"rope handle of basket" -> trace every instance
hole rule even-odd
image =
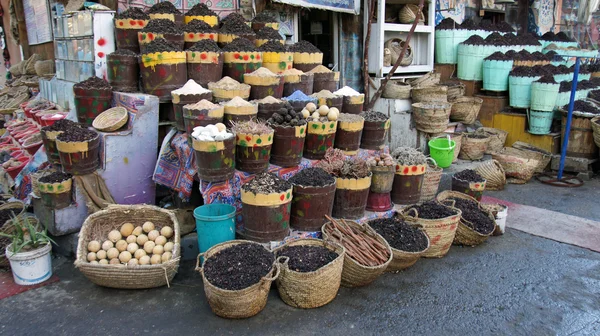
[[[282,265],[286,268],[289,268],[288,263],[289,265],[289,260],[290,258],[286,256],[279,256],[278,258],[277,256],[276,262],[277,264]]]
[[[280,266],[278,262],[275,262],[274,265],[275,269],[275,273],[274,276],[270,277],[266,276],[262,278],[262,280],[267,281],[274,281],[279,277],[280,273]]]
[[[447,205],[454,208],[456,204],[456,200],[449,199],[445,199],[441,201],[442,204]]]
[[[195,271],[197,271],[201,273],[203,273],[203,267],[200,267],[200,258],[204,256],[205,253],[203,252],[204,253],[199,253],[197,257],[196,268],[195,266]]]
[[[414,214],[412,217],[417,218],[419,218],[419,214],[417,209],[413,207],[414,208],[411,208],[406,211],[406,215],[409,215],[409,217],[411,212],[415,213]]]
[[[437,168],[438,166],[436,160],[431,157],[427,157],[426,159],[426,163],[427,161],[429,167],[433,168]],[[448,134],[449,145],[450,143],[450,138]]]

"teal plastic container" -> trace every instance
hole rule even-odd
[[[553,75],[555,81],[559,83],[563,81],[571,81],[573,77],[573,74],[571,73],[569,74],[559,74]]]
[[[531,88],[531,101],[530,106],[532,110],[541,111],[545,111],[549,112],[554,110],[554,106],[555,107],[560,85],[559,84],[543,83],[533,82]]]
[[[483,62],[484,58],[490,55],[494,52],[495,48],[494,46],[466,45],[464,43],[460,43],[458,47],[458,78],[464,80],[483,80]]]
[[[451,140],[446,137],[438,137],[429,141],[428,144],[430,151],[430,156],[436,161],[438,166],[442,168],[446,168],[450,167],[454,158],[454,150],[456,145],[455,141]]]
[[[554,111],[538,111],[531,109],[528,113],[529,133],[539,135],[549,134],[550,132],[553,119]]]
[[[508,80],[509,74],[512,69],[513,65],[513,61],[484,60],[483,65],[483,89],[490,91],[508,91]]]
[[[436,63],[441,64],[457,64],[457,53],[458,45],[466,40],[468,35],[466,30],[454,30],[440,30],[436,31],[435,38],[435,53]]]
[[[531,86],[533,82],[541,78],[540,76],[536,77],[517,77],[509,76],[509,106],[516,108],[529,108],[531,100]]]
[[[559,109],[568,104],[570,100],[570,90],[565,92],[560,92],[557,94],[557,98],[555,102],[555,109]]]
[[[541,45],[540,46],[526,45],[527,46],[523,46],[523,50],[524,49],[531,53],[536,52],[541,52],[543,49]]]
[[[208,204],[196,208],[193,213],[196,222],[196,226],[198,241],[199,252],[203,253],[216,244],[235,239],[235,227],[236,207],[226,204]]]

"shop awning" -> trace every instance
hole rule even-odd
[[[360,13],[360,8],[361,0],[274,0],[272,1],[287,4],[292,6],[296,6],[309,8],[313,8],[332,11],[338,12],[349,13],[357,15],[361,14]]]

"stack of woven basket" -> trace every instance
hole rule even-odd
[[[448,87],[444,85],[439,85],[440,74],[432,73],[424,76],[411,82],[412,90],[411,94],[413,103],[412,108],[413,116],[417,130],[427,133],[439,133],[445,131],[448,125],[452,106],[448,101]]]

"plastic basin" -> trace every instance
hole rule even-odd
[[[227,241],[235,239],[235,227],[236,207],[226,204],[208,204],[196,208],[193,213],[195,219],[198,239],[199,252],[203,253],[215,245]]]

